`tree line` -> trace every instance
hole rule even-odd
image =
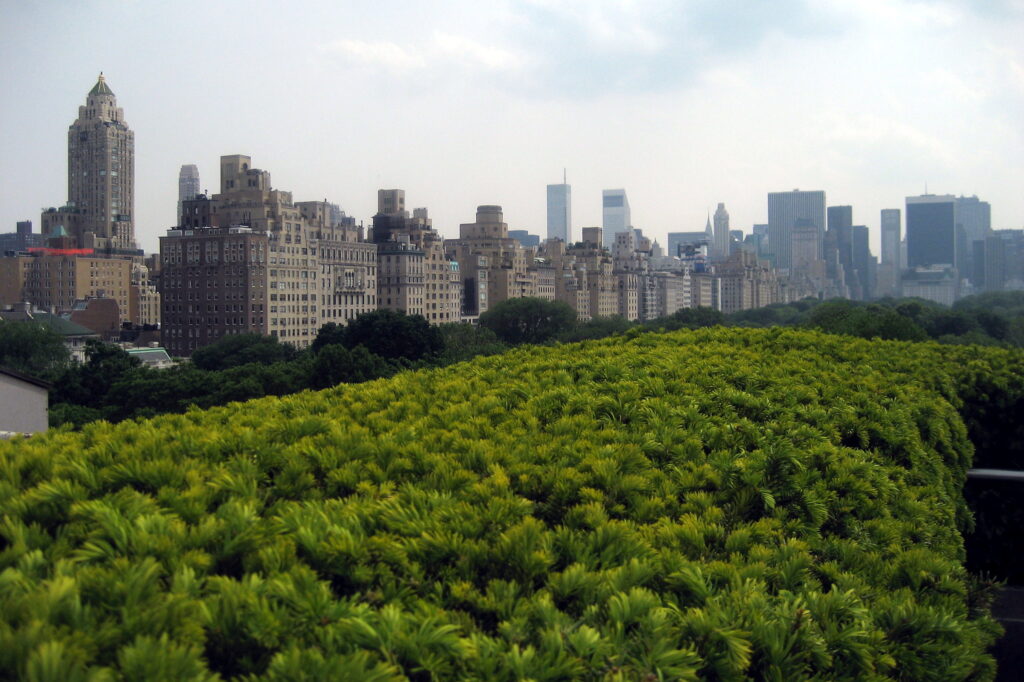
[[[497,354],[515,345],[580,341],[642,331],[669,331],[716,326],[764,327],[793,326],[864,338],[1024,347],[1024,292],[997,292],[964,298],[951,308],[919,299],[888,299],[867,303],[837,299],[825,301],[807,300],[726,314],[707,308],[683,309],[669,316],[638,324],[616,316],[579,321],[574,310],[564,303],[531,298],[511,299],[495,306],[480,316],[479,325],[460,324],[430,325],[424,317],[388,310],[368,312],[344,325],[326,323],[309,349],[299,350],[272,337],[255,334],[232,335],[195,351],[190,360],[171,370],[151,370],[116,346],[90,341],[84,363],[71,362],[60,336],[44,327],[27,323],[0,322],[0,364],[50,381],[50,424],[78,426],[99,419],[114,421],[213,406],[271,395],[282,395],[387,377],[404,370],[444,366],[480,355]]]

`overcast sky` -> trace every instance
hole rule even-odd
[[[148,252],[175,219],[179,166],[197,163],[204,187],[216,192],[219,156],[245,153],[297,200],[329,199],[367,223],[375,211],[377,188],[404,188],[408,207],[428,206],[436,228],[452,238],[480,204],[501,204],[510,228],[545,233],[545,184],[560,182],[564,166],[573,188],[573,229],[601,223],[601,189],[626,188],[635,226],[662,242],[669,231],[701,229],[718,202],[724,202],[737,229],[767,220],[768,191],[824,189],[829,205],[852,204],[855,224],[868,224],[877,255],[879,209],[904,206],[904,197],[924,192],[976,195],[992,204],[993,228],[1024,228],[1024,0],[687,0],[665,1],[545,0],[469,2],[323,1],[0,0],[0,60],[4,95],[0,100],[0,232],[13,231],[17,220],[31,218],[38,231],[40,207],[61,205],[67,198],[67,129],[102,70],[136,136],[136,238]]]

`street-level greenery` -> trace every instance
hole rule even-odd
[[[1024,357],[1020,351],[865,340],[806,331],[717,328],[656,334],[631,331],[612,339],[521,349],[444,368],[400,373],[392,378],[113,425],[103,421],[0,445],[0,678],[43,680],[162,679],[375,680],[992,679],[995,663],[986,652],[1000,631],[987,612],[988,591],[965,571],[962,534],[972,521],[960,492],[973,451],[961,412],[971,390],[1019,396]]]

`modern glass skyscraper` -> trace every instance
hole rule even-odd
[[[957,245],[956,228],[957,222],[956,199],[951,195],[924,195],[906,198],[907,265],[911,268],[934,265],[946,265],[955,266],[957,262]]]
[[[97,248],[122,249],[134,249],[134,135],[123,120],[123,109],[117,107],[116,98],[101,72],[96,84],[88,93],[85,105],[79,107],[78,119],[68,128],[68,203],[80,212],[80,221],[73,223],[75,235],[81,243],[85,234],[93,233]]]
[[[200,186],[200,178],[197,166],[193,164],[182,165],[179,174],[179,193],[177,219],[177,225],[182,225],[182,202],[193,199],[201,193]]]
[[[629,230],[632,226],[629,203],[624,189],[603,190],[602,196],[603,202],[603,238],[604,246],[610,249],[615,240],[615,234]]]
[[[557,238],[568,244],[572,244],[571,211],[571,186],[565,183],[547,185],[547,239]]]
[[[777,192],[768,194],[768,220],[769,246],[775,257],[775,267],[782,269],[792,268],[792,233],[794,225],[799,221],[805,230],[809,220],[819,231],[817,259],[822,257],[821,251],[826,223],[825,191],[806,191],[794,190],[790,192]]]
[[[848,273],[853,268],[852,245],[852,206],[846,205],[827,207],[827,232],[832,234],[830,241],[834,243],[838,256],[838,261]]]
[[[873,275],[872,256],[869,245],[869,230],[867,226],[857,225],[851,227],[851,257],[854,273],[858,281],[861,300],[869,300],[873,297],[874,281]]]
[[[881,263],[887,265],[892,265],[899,269],[901,260],[900,256],[901,242],[901,209],[882,209],[880,218],[881,240]]]

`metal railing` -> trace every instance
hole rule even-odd
[[[983,468],[973,469],[968,470],[967,475],[968,479],[995,480],[1012,481],[1024,483],[1024,471]]]

